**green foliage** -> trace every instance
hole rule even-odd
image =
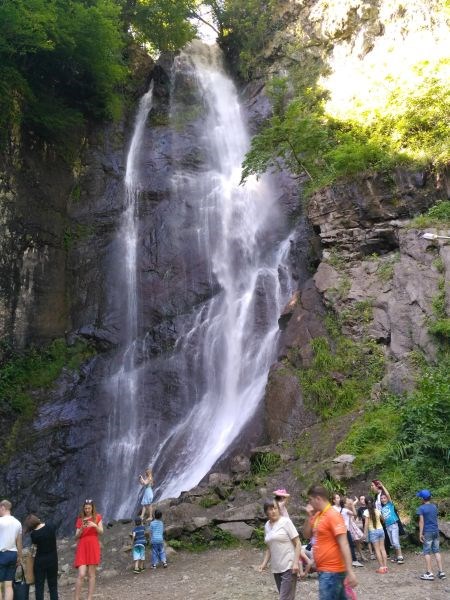
[[[251,473],[254,475],[265,475],[275,470],[281,463],[281,459],[279,455],[275,453],[271,452],[260,452],[253,454],[250,461],[251,463]]]
[[[181,48],[195,36],[195,29],[189,19],[193,14],[198,3],[196,0],[120,0],[123,7],[122,19],[130,25],[138,42],[144,44],[148,43],[154,51],[175,51]]]
[[[220,503],[220,499],[216,496],[205,496],[199,501],[199,505],[204,508],[206,509],[216,505]]]
[[[281,95],[286,93],[278,83],[275,88],[279,96],[274,99],[274,114],[254,139],[243,163],[243,180],[253,174],[263,173],[269,168],[284,164],[296,173],[306,175],[309,180],[307,191],[311,192],[334,181],[372,170],[382,171],[391,169],[394,165],[401,164],[412,166],[431,164],[437,169],[443,168],[450,159],[448,140],[450,136],[450,124],[448,118],[450,110],[450,92],[447,86],[432,77],[423,80],[413,95],[399,88],[393,91],[384,111],[368,112],[362,118],[336,118],[326,112],[326,93],[318,87],[316,83],[303,84],[295,90],[295,98],[284,108],[285,101]]]
[[[325,478],[321,483],[324,488],[328,491],[330,502],[334,494],[338,494],[344,497],[347,493],[347,489],[343,482],[336,480],[332,478]]]
[[[415,218],[411,223],[411,227],[421,228],[434,227],[442,227],[446,228],[450,227],[450,201],[441,201],[430,208],[426,213]]]
[[[258,548],[262,549],[266,547],[264,539],[265,537],[265,532],[264,527],[255,527],[252,533],[251,540],[252,544],[256,546]]]
[[[192,0],[41,0],[4,0],[0,4],[0,120],[1,144],[6,142],[11,130],[21,126],[43,140],[60,148],[70,147],[76,132],[87,119],[113,119],[120,116],[122,108],[122,92],[128,72],[123,59],[126,46],[137,41],[148,44],[156,50],[177,50],[193,37],[195,31],[188,19],[197,2]]]
[[[78,369],[82,362],[94,354],[94,350],[86,342],[80,341],[70,347],[61,339],[57,339],[45,350],[31,349],[24,353],[18,354],[11,353],[8,358],[4,360],[0,366],[0,412],[4,412],[8,408],[18,415],[31,416],[35,409],[35,401],[32,394],[33,390],[50,387],[59,375],[63,367],[73,370]]]
[[[443,318],[435,320],[430,326],[429,329],[430,333],[450,343],[450,318]]]
[[[345,309],[341,314],[342,322],[348,325],[366,325],[370,323],[373,319],[373,299],[366,299],[368,300],[359,301],[352,304],[351,307]]]
[[[436,498],[450,496],[450,380],[448,376],[450,365],[450,359],[447,355],[441,357],[440,364],[434,367],[427,366],[418,378],[416,390],[405,397],[391,397],[376,405],[368,404],[365,413],[352,427],[347,438],[337,448],[338,452],[350,452],[356,455],[355,466],[365,472],[375,469],[379,477],[385,482],[392,494],[404,498],[407,504],[412,505],[415,491],[421,488],[431,488]]]
[[[339,327],[335,326],[334,330],[329,330],[332,340],[321,337],[314,339],[311,343],[313,354],[312,362],[310,367],[299,371],[299,377],[306,404],[324,419],[347,412],[357,406],[369,396],[373,385],[383,377],[384,367],[384,358],[381,350],[374,341],[370,340],[359,342],[355,342],[339,333]]]
[[[245,80],[257,74],[258,66],[258,55],[281,25],[281,21],[277,16],[278,0],[224,0],[223,2],[211,1],[204,3],[211,6],[215,15],[220,31],[220,43],[226,50],[231,64],[236,65],[237,71]]]
[[[359,471],[364,472],[381,466],[387,461],[393,450],[393,443],[398,433],[400,422],[400,416],[397,403],[387,397],[382,403],[366,403],[363,416],[354,423],[347,438],[337,446],[337,453],[350,453],[356,456],[354,465]]]
[[[222,530],[218,527],[207,527],[195,531],[186,539],[168,540],[167,544],[175,549],[191,551],[192,552],[201,552],[213,548],[228,548],[236,546],[240,543],[238,539],[228,532]]]

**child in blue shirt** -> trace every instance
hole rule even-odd
[[[155,510],[154,519],[149,526],[149,530],[151,538],[152,552],[152,569],[156,569],[158,562],[162,562],[164,568],[168,567],[167,566],[166,556],[164,546],[164,525],[162,519],[162,514],[160,510]]]
[[[133,553],[134,569],[134,573],[139,573],[144,570],[145,552],[146,534],[144,525],[142,523],[142,519],[139,517],[135,519],[135,526],[131,534],[133,543]]]
[[[422,499],[422,504],[417,510],[417,515],[419,515],[419,536],[420,540],[423,544],[423,553],[425,558],[427,571],[420,577],[423,580],[433,580],[434,576],[431,570],[431,553],[433,553],[437,562],[439,579],[447,579],[442,566],[442,561],[439,549],[439,532],[437,516],[437,506],[430,502],[431,498],[431,492],[425,488],[415,495]]]

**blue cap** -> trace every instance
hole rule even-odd
[[[430,499],[432,495],[430,491],[427,489],[421,489],[416,495],[416,497],[418,497],[426,501]]]

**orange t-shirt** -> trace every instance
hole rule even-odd
[[[313,532],[313,551],[314,559],[318,571],[331,572],[345,572],[345,565],[336,536],[342,534],[347,535],[347,529],[343,517],[329,506],[322,514],[319,512],[312,516],[310,521]]]

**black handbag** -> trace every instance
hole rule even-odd
[[[16,573],[16,579],[13,583],[13,600],[29,600],[29,584],[26,583],[23,569],[24,568],[20,567],[20,579],[17,579],[17,570]]]
[[[399,537],[400,536],[405,536],[406,534],[406,532],[403,524],[398,513],[394,505],[394,510],[398,520]]]

